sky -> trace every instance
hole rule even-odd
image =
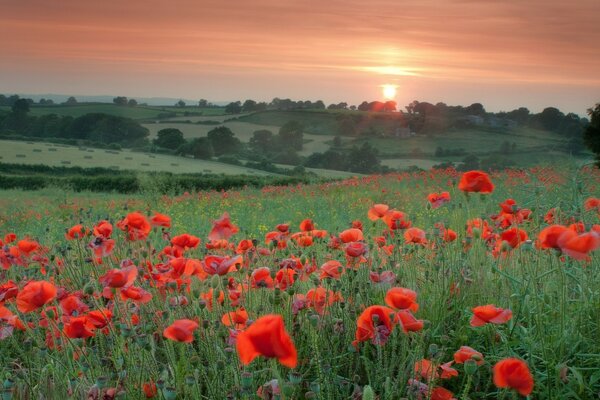
[[[600,99],[600,0],[287,0],[59,0],[0,0],[0,93],[51,93],[75,95],[121,95],[131,97],[203,98],[216,102],[252,99],[269,102],[274,97],[352,104],[383,99],[382,85],[393,85],[396,89],[395,99],[401,107],[415,100],[452,105],[482,103],[488,111],[507,111],[524,106],[536,113],[549,106],[582,115]]]

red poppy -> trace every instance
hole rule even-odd
[[[414,227],[410,228],[408,228],[404,233],[404,238],[407,244],[408,243],[424,245],[427,244],[426,233],[421,229]]]
[[[528,239],[527,233],[523,230],[514,227],[505,231],[501,233],[500,238],[502,241],[506,242],[513,248],[517,247]]]
[[[55,299],[57,292],[57,288],[52,283],[45,281],[29,281],[18,294],[16,298],[17,309],[23,313],[34,311]]]
[[[417,295],[415,291],[408,289],[399,287],[395,287],[388,290],[385,297],[385,303],[389,306],[395,309],[400,310],[410,310],[414,312],[418,311],[419,307],[416,301]]]
[[[430,400],[456,400],[453,396],[455,395],[450,391],[442,387],[438,386],[439,387],[436,387],[431,391]]]
[[[342,264],[338,261],[334,260],[331,260],[324,263],[320,268],[320,274],[319,279],[324,279],[328,278],[335,279],[339,279],[343,270]]]
[[[235,257],[223,256],[207,255],[203,261],[202,266],[205,272],[211,275],[217,275],[222,276],[226,274],[237,270],[236,265],[241,265],[243,261],[243,257],[239,255]]]
[[[193,342],[193,332],[200,326],[197,322],[187,319],[180,319],[174,321],[171,325],[164,329],[163,334],[164,337],[174,341],[189,343]]]
[[[276,226],[276,230],[282,233],[287,233],[289,230],[289,224],[279,224]]]
[[[396,210],[389,210],[383,218],[384,221],[388,226],[390,230],[406,229],[410,227],[412,223],[408,220],[408,216],[403,212]]]
[[[261,287],[272,288],[274,287],[274,282],[271,276],[271,270],[267,267],[262,267],[254,270],[251,274],[251,284],[253,288],[257,288]]]
[[[313,223],[312,219],[305,219],[300,223],[299,227],[300,231],[306,232],[314,230],[315,228],[314,221]]]
[[[113,228],[112,224],[105,220],[102,220],[95,225],[93,230],[93,234],[96,236],[100,236],[107,239],[111,237]]]
[[[266,315],[259,318],[246,329],[237,336],[236,347],[241,363],[246,365],[253,361],[257,356],[263,356],[269,358],[277,358],[281,364],[290,368],[295,368],[297,364],[297,351],[288,333],[286,332],[283,319],[280,315]]]
[[[584,260],[589,257],[589,253],[599,248],[600,246],[600,234],[593,230],[585,233],[579,234],[573,229],[569,228],[560,235],[557,241],[557,243],[562,252],[577,260]]]
[[[96,310],[91,311],[87,314],[88,322],[92,324],[96,329],[102,329],[107,326],[112,318],[112,312],[107,309],[102,309]]]
[[[32,253],[38,250],[40,247],[39,243],[33,240],[25,239],[17,242],[17,247],[19,251],[27,255],[28,256]]]
[[[138,212],[134,212],[127,215],[124,219],[117,223],[117,227],[127,233],[128,240],[142,240],[146,239],[151,231],[151,225],[145,216]]]
[[[388,307],[376,305],[366,308],[357,319],[357,328],[355,334],[355,340],[351,343],[356,347],[359,342],[370,340],[372,344],[381,345],[386,343],[388,338],[392,331],[394,324],[392,317],[394,310]]]
[[[125,287],[120,290],[121,299],[125,301],[130,300],[138,304],[145,304],[152,300],[152,294],[141,288],[133,286],[128,286],[130,287]]]
[[[361,242],[351,242],[346,245],[345,250],[347,256],[354,258],[362,257],[367,254],[368,250],[368,246],[365,243]]]
[[[17,296],[17,295],[19,291],[17,285],[11,280],[9,280],[9,281],[1,285],[0,286],[0,303],[6,302],[7,301]]]
[[[533,390],[534,383],[532,375],[527,364],[522,360],[514,358],[505,358],[493,366],[493,380],[495,385],[500,388],[511,388],[517,390],[517,392],[523,396],[529,396]]]
[[[153,226],[159,226],[169,228],[171,227],[171,218],[167,215],[156,212],[153,216],[152,216],[150,221]]]
[[[228,240],[232,236],[239,231],[239,228],[231,222],[229,214],[226,211],[221,217],[213,222],[213,226],[208,236],[208,240],[217,240],[224,239]]]
[[[80,239],[88,235],[89,231],[82,226],[84,225],[79,224],[75,225],[69,229],[65,235],[66,239],[69,240],[73,240]]]
[[[404,333],[408,334],[408,332],[417,332],[422,330],[424,326],[423,320],[417,320],[410,311],[404,310],[400,310],[396,312],[395,322],[399,323]]]
[[[506,323],[508,321],[512,318],[512,311],[508,309],[503,309],[492,304],[488,305],[478,306],[472,309],[473,313],[470,323],[471,326],[476,327],[482,326],[487,323],[500,324]]]
[[[157,387],[155,383],[151,381],[149,382],[144,382],[142,386],[142,389],[146,398],[155,398],[158,393]]]
[[[254,244],[252,240],[248,239],[242,239],[238,244],[236,249],[236,253],[238,254],[242,254],[254,249]]]
[[[479,352],[468,346],[461,346],[459,350],[454,353],[454,360],[457,364],[461,364],[468,360],[473,360],[479,365],[483,364],[483,355]]]
[[[232,312],[227,313],[222,316],[221,321],[225,326],[232,326],[239,330],[244,329],[248,320],[248,314],[246,310],[242,307]]]
[[[339,237],[343,243],[355,242],[364,240],[363,234],[361,230],[355,228],[351,228],[351,229],[344,230],[344,231],[340,233]]]
[[[449,192],[444,192],[440,193],[432,193],[428,195],[428,200],[431,205],[432,208],[435,209],[450,201],[450,196]]]
[[[589,211],[596,210],[599,214],[600,212],[600,198],[589,198],[585,200],[584,204],[585,210]]]
[[[318,287],[308,291],[305,297],[308,307],[312,307],[318,314],[323,315],[326,307],[330,306],[336,302],[342,300],[342,298],[339,292],[337,293],[322,287]]]
[[[131,265],[124,268],[118,269],[114,269],[110,270],[105,274],[99,278],[101,284],[106,287],[117,288],[126,287],[132,285],[136,278],[138,273],[137,266]]]
[[[390,271],[384,271],[380,273],[378,273],[374,271],[370,271],[369,274],[369,278],[371,282],[378,284],[392,284],[396,279],[396,275],[394,272]]]
[[[375,221],[384,217],[388,211],[389,210],[389,206],[384,204],[375,204],[368,212],[368,217],[371,221]]]
[[[313,237],[305,234],[303,234],[296,237],[295,238],[297,244],[301,247],[309,247],[313,245]]]
[[[564,226],[560,225],[552,225],[545,228],[539,233],[537,243],[536,241],[536,246],[541,249],[548,249],[550,248],[559,249],[558,243],[558,239],[568,228]]]
[[[78,317],[70,317],[69,321],[64,325],[63,331],[67,337],[72,338],[86,338],[91,337],[95,335],[94,331],[95,327],[88,319],[87,316],[82,316]]]
[[[466,192],[491,193],[494,189],[494,185],[491,181],[489,177],[485,172],[477,171],[468,171],[470,172],[465,172],[462,176],[458,186],[459,190]]]
[[[171,244],[180,248],[184,250],[193,249],[197,247],[200,244],[201,240],[197,237],[193,235],[187,234],[182,234],[177,236],[176,236],[171,239]]]

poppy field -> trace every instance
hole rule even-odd
[[[154,193],[127,196],[72,193],[3,191],[0,195],[0,341],[2,399],[72,398],[77,399],[435,399],[596,399],[600,392],[600,176],[598,169],[537,168],[490,173],[437,170],[355,178],[321,184],[192,193],[169,197]]]

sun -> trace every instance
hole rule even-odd
[[[380,87],[382,87],[382,91],[384,98],[389,100],[394,99],[395,99],[397,92],[397,85],[385,84]]]

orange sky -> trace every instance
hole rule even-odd
[[[381,84],[398,84],[398,103],[404,106],[414,99],[451,104],[483,103],[489,110],[508,110],[524,105],[535,111],[551,105],[581,114],[600,99],[600,0],[451,0],[390,1],[376,0],[228,0],[144,0],[62,0],[54,2],[45,0],[0,1],[0,93],[120,94],[131,97],[167,96],[220,101],[284,97],[356,104],[364,100],[381,99]]]

